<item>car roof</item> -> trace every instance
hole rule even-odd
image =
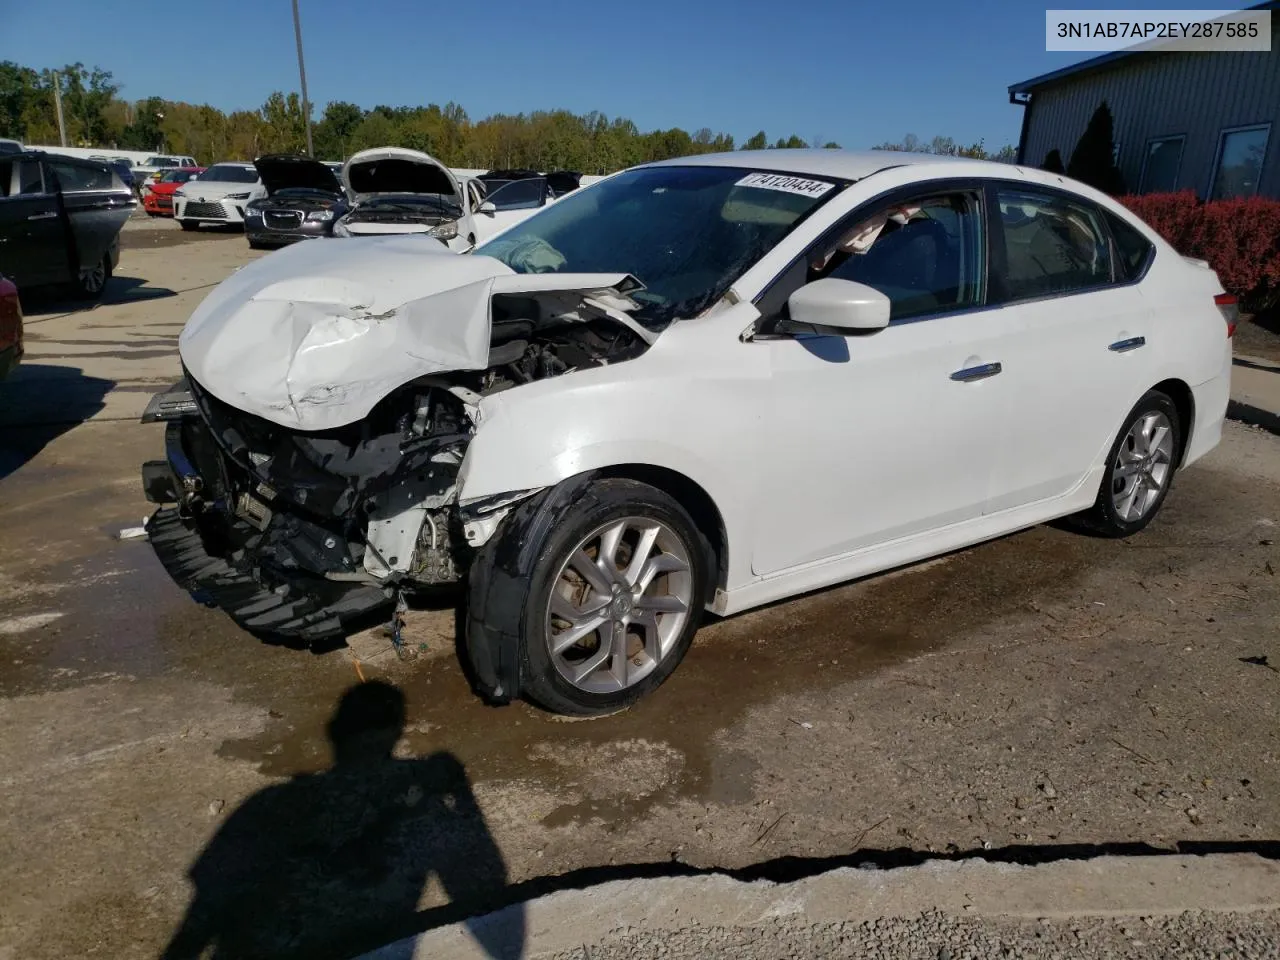
[[[915,165],[964,162],[963,158],[896,151],[824,149],[762,149],[695,155],[661,161],[645,166],[688,165],[736,167],[858,180],[883,169],[909,164]]]

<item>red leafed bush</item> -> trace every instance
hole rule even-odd
[[[1225,289],[1241,298],[1243,309],[1249,312],[1260,312],[1280,304],[1280,201],[1261,198],[1229,199],[1201,203],[1191,191],[1122,197],[1120,201],[1145,221],[1182,254],[1205,260],[1215,269]]]

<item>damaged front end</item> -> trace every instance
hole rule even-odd
[[[166,458],[142,466],[146,498],[162,506],[148,523],[152,544],[170,575],[198,599],[221,608],[246,630],[303,645],[325,648],[340,644],[347,633],[387,613],[399,594],[423,593],[454,585],[468,574],[474,550],[491,536],[508,510],[538,490],[518,491],[459,509],[458,475],[470,441],[482,424],[483,397],[531,382],[637,356],[645,351],[653,335],[615,309],[626,285],[592,293],[539,290],[489,296],[488,365],[479,369],[430,373],[395,387],[358,420],[320,429],[303,429],[230,405],[200,382],[186,363],[186,379],[150,401],[143,422],[165,421]]]

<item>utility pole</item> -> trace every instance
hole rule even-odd
[[[53,90],[57,123],[59,128],[60,144],[63,148],[67,147],[67,139],[61,97],[60,91],[61,79],[60,71],[52,71]]]
[[[310,105],[307,90],[303,51],[303,46],[298,7],[298,0],[292,0],[292,7],[300,77],[302,105],[306,134],[307,155],[313,155],[312,135],[310,113]]]

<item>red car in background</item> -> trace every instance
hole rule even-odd
[[[164,172],[158,181],[149,181],[144,183],[141,189],[144,208],[149,216],[173,216],[173,193],[180,186],[194,179],[207,168],[201,167],[179,167]]]
[[[19,363],[24,352],[23,339],[23,316],[16,285],[0,274],[0,380],[4,379]]]

